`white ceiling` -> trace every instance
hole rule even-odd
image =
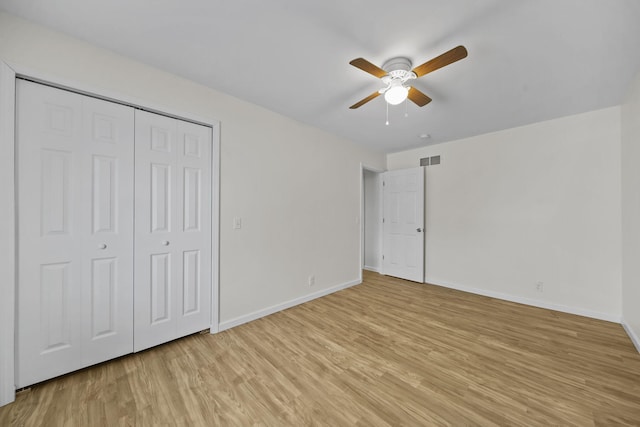
[[[0,0],[0,9],[50,27],[309,124],[377,150],[392,152],[456,139],[620,104],[633,77],[640,69],[640,1],[634,0],[283,0]],[[361,56],[380,66],[393,56],[407,56],[416,66],[462,43],[470,51],[467,58],[420,78],[414,85],[434,100],[422,109],[409,103],[407,118],[404,104],[389,109],[390,125],[385,127],[385,104],[381,96],[355,111],[347,107],[381,87],[381,81],[349,65],[350,60]],[[427,140],[419,138],[422,133],[432,136]]]

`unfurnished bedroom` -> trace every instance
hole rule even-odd
[[[0,426],[550,426],[640,426],[640,129],[640,3],[634,0],[289,1],[224,0],[158,1],[0,0],[0,276]]]

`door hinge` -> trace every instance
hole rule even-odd
[[[382,223],[385,223],[385,219],[383,217],[382,219]]]
[[[383,254],[382,257],[383,261],[385,258]]]
[[[384,180],[382,184],[383,184],[383,187],[386,186],[386,182]]]

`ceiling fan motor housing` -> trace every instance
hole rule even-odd
[[[416,75],[411,71],[412,67],[412,62],[408,58],[402,57],[397,57],[386,61],[381,68],[388,73],[387,76],[382,77],[383,82],[387,85],[402,84],[411,79],[415,79]]]
[[[405,57],[396,57],[390,59],[383,64],[382,69],[390,73],[390,72],[398,70],[409,71],[412,69],[412,64],[411,60]]]

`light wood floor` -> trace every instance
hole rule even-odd
[[[341,426],[521,425],[526,426],[570,425],[583,426],[640,425],[640,357],[620,325],[501,301],[434,286],[417,284],[365,272],[365,283],[216,335],[196,335],[37,385],[0,410],[0,425],[53,426],[181,425],[198,426],[290,426],[318,425]]]

